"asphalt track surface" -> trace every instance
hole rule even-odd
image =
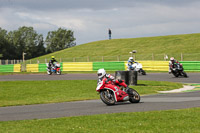
[[[114,113],[125,112],[139,112],[161,110],[180,109],[196,107],[200,107],[200,91],[194,91],[196,92],[191,92],[168,94],[161,94],[145,96],[141,96],[141,102],[137,104],[132,104],[128,102],[120,103],[114,106],[107,106],[100,100],[91,100],[72,102],[58,103],[50,104],[28,105],[24,106],[20,106],[0,107],[0,121],[20,120],[31,119],[36,119],[53,118],[75,116],[87,115],[100,114]],[[91,79],[97,80],[96,74],[74,74],[54,75],[50,75],[52,76],[42,74],[38,75],[8,75],[0,76],[0,81],[28,80],[79,80],[86,79],[93,80]],[[138,76],[138,80],[149,80],[164,81],[168,81],[188,83],[200,83],[200,73],[189,73],[189,78],[175,78],[171,75],[164,73],[151,73],[145,76]]]
[[[149,111],[160,110],[181,109],[195,107],[200,107],[200,91],[196,92],[183,93],[167,94],[162,94],[146,96],[142,96],[141,98],[141,102],[136,104],[132,104],[128,102],[124,103],[122,103],[112,106],[108,106],[104,104],[101,100],[91,100],[72,102],[58,103],[50,104],[30,105],[26,106],[4,107],[0,108],[0,121],[18,120],[31,119],[57,118],[60,117],[78,116],[83,115],[104,114],[112,113],[127,112],[140,112]]]
[[[13,81],[22,80],[26,81],[37,80],[97,80],[97,75],[95,74],[70,74],[56,75],[38,74],[32,74],[28,75],[1,75],[0,77],[0,81]],[[172,75],[173,74],[164,73],[150,73],[144,76],[142,75],[138,75],[138,80],[146,80],[163,81],[179,82],[186,83],[200,83],[200,73],[188,73],[189,78],[179,77],[177,78]],[[114,77],[114,74],[113,75]]]

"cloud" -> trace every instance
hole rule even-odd
[[[93,41],[108,39],[108,28],[112,28],[113,38],[125,38],[149,36],[157,36],[161,35],[193,33],[199,32],[200,26],[199,27],[200,20],[199,16],[200,12],[200,2],[196,0],[139,0],[92,0],[41,0],[36,2],[32,0],[0,0],[0,27],[1,27],[7,30],[15,30],[21,26],[33,26],[36,31],[43,34],[45,38],[48,31],[56,30],[60,27],[73,30],[77,39],[77,44],[80,44]]]

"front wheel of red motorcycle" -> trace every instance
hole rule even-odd
[[[115,100],[113,92],[109,90],[104,90],[100,92],[100,97],[103,102],[107,105],[114,105],[115,104]]]
[[[139,93],[135,90],[131,88],[130,87],[131,90],[129,91],[133,94],[131,95],[129,95],[129,101],[132,103],[139,103],[140,101],[140,97]]]

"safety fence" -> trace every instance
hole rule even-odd
[[[95,56],[77,57],[66,57],[64,58],[56,57],[56,60],[60,62],[98,62],[104,62],[127,61],[130,56],[131,56],[135,59],[133,60],[147,61],[145,60],[154,61],[165,61],[169,60],[170,57],[174,57],[176,59],[180,61],[200,61],[200,53],[175,53],[177,54],[167,53],[159,54],[153,53],[149,53],[141,54],[137,53],[135,54],[122,55],[108,56]],[[50,57],[46,57],[48,58],[36,58],[24,61],[28,64],[35,64],[48,63]],[[0,60],[0,65],[15,64],[19,64],[24,62],[21,60]]]
[[[61,71],[96,71],[101,68],[103,68],[106,70],[112,71],[127,70],[127,62],[121,61],[118,61],[114,62],[65,62],[61,63]],[[144,70],[151,71],[168,71],[169,67],[169,62],[167,61],[137,61],[142,64]],[[47,67],[45,62],[41,64],[26,64],[23,71],[30,72],[45,72]],[[200,71],[200,61],[181,61],[181,62],[183,65],[185,71]],[[0,72],[18,72],[22,71],[22,69],[23,65],[19,64],[16,64],[12,65],[0,65]]]

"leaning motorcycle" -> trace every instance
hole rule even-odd
[[[61,75],[61,73],[60,64],[57,62],[55,62],[53,67],[49,66],[49,63],[46,63],[47,67],[47,74],[50,75],[53,73],[58,74],[56,75]]]
[[[175,68],[171,69],[172,74],[176,77],[183,76],[184,77],[188,77],[186,73],[186,71],[185,73],[182,65],[183,64],[178,63],[176,63],[174,64]]]
[[[133,64],[132,65],[130,69],[131,70],[138,71],[136,72],[143,74],[141,75],[146,75],[146,73],[142,68],[142,64],[141,64],[137,62],[136,62]]]
[[[108,81],[106,78],[102,80],[99,84],[96,89],[97,93],[98,91],[100,95],[100,99],[107,105],[113,105],[117,103],[117,102],[121,102],[130,101],[132,103],[139,103],[140,99],[140,97],[139,93],[135,90],[131,88],[128,89],[129,94],[125,91],[125,87],[122,86],[126,86],[126,85],[122,79],[123,82],[119,83],[119,85],[117,85],[112,81]]]

